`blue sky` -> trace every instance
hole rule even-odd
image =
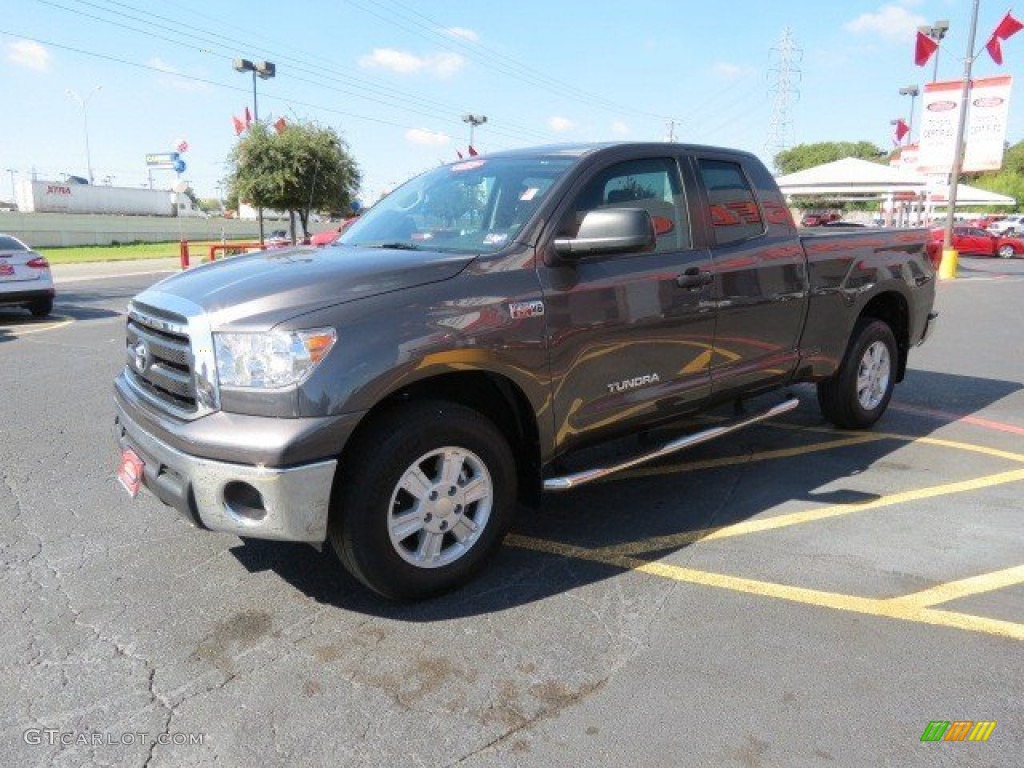
[[[866,140],[890,148],[892,118],[909,117],[910,99],[897,93],[902,86],[930,81],[932,68],[913,65],[913,38],[917,25],[948,18],[951,26],[940,53],[939,80],[962,76],[971,4],[970,0],[799,0],[711,2],[684,0],[634,0],[630,4],[567,0],[500,2],[453,0],[312,0],[291,4],[219,0],[3,0],[0,16],[0,93],[6,110],[0,125],[0,199],[10,197],[10,170],[23,179],[35,168],[42,179],[87,172],[82,109],[67,91],[87,96],[92,166],[97,183],[110,176],[116,185],[136,186],[146,182],[145,154],[172,150],[179,138],[189,141],[186,174],[201,196],[213,196],[235,137],[230,118],[252,103],[251,78],[231,69],[233,58],[266,59],[277,64],[277,78],[258,83],[260,117],[313,119],[340,131],[364,171],[363,201],[466,149],[469,128],[460,118],[467,113],[487,115],[488,123],[476,129],[475,143],[481,152],[535,144],[599,140],[664,140],[671,120],[677,140],[745,148],[767,159],[772,103],[768,93],[773,53],[787,27],[802,52],[789,143]],[[1023,33],[1003,43],[1004,65],[998,68],[982,51],[974,75],[1014,74],[1024,56]],[[1007,11],[1005,4],[982,0],[978,48]],[[1011,97],[1009,141],[1024,139],[1024,103]],[[158,171],[155,180],[168,187],[172,174]]]

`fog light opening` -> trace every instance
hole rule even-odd
[[[267,512],[262,495],[256,488],[246,483],[238,481],[232,481],[225,486],[223,491],[224,501],[229,512],[234,516],[244,522],[260,522],[266,517]]]

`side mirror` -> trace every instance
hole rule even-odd
[[[614,208],[616,209],[593,210],[586,213],[581,223],[577,237],[555,239],[553,245],[555,253],[567,257],[596,255],[629,252],[646,252],[654,249],[656,236],[654,226],[648,211],[638,208]]]

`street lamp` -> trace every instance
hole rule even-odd
[[[487,122],[487,117],[483,115],[466,114],[462,116],[462,121],[469,124],[470,128],[469,146],[473,148],[474,140],[474,128]]]
[[[900,89],[899,90],[899,94],[903,96],[909,95],[911,99],[910,118],[909,116],[907,143],[912,145],[913,141],[913,137],[912,133],[914,116],[914,106],[916,98],[919,93],[919,89],[917,85],[911,85]]]
[[[247,59],[234,59],[233,68],[240,73],[252,72],[253,88],[253,120],[259,122],[256,84],[257,76],[262,79],[270,79],[276,76],[276,67],[274,63],[266,61],[253,62]],[[264,243],[264,229],[263,210],[262,206],[258,206],[259,236],[261,247]]]
[[[87,106],[88,102],[94,94],[101,90],[103,86],[97,85],[84,99],[76,92],[68,88],[67,94],[81,105],[83,113],[83,120],[85,135],[85,142],[89,183],[94,184],[93,173],[91,163],[87,114]]]
[[[932,39],[937,43],[941,43],[949,28],[950,24],[948,20],[937,20],[932,27],[926,25],[918,27],[918,31]],[[936,82],[937,78],[937,70],[939,55],[941,48],[935,51],[933,70],[933,75],[932,82]]]

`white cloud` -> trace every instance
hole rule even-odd
[[[13,64],[41,72],[49,71],[50,66],[50,52],[42,45],[32,40],[20,40],[7,45],[7,59]]]
[[[575,124],[567,118],[558,116],[553,116],[548,121],[548,125],[553,131],[560,132],[568,131],[574,128]]]
[[[466,60],[458,54],[445,52],[423,57],[404,51],[387,48],[373,49],[372,54],[362,56],[359,60],[359,65],[364,68],[383,68],[402,74],[412,74],[423,72],[442,78],[450,77],[463,67]]]
[[[445,30],[446,34],[452,37],[467,40],[473,42],[479,41],[479,35],[474,30],[461,27],[452,27]]]
[[[744,69],[740,66],[729,62],[716,62],[712,68],[712,73],[721,79],[733,80],[739,77],[744,73]]]
[[[181,75],[180,71],[172,65],[158,57],[153,57],[147,61],[148,66],[166,73],[168,77],[158,77],[157,82],[160,86],[174,90],[193,93],[200,92],[209,92],[213,88],[208,84],[176,75]]]
[[[928,23],[924,17],[910,12],[902,5],[891,4],[883,6],[875,13],[865,13],[844,25],[845,29],[851,32],[877,34],[894,41],[904,41],[913,34],[917,27]]]
[[[426,129],[418,129],[410,129],[404,134],[407,141],[413,144],[431,146],[443,146],[448,145],[451,141],[451,137],[446,134]]]
[[[625,136],[630,134],[630,127],[624,122],[619,120],[612,123],[610,127],[612,133],[618,136]]]

